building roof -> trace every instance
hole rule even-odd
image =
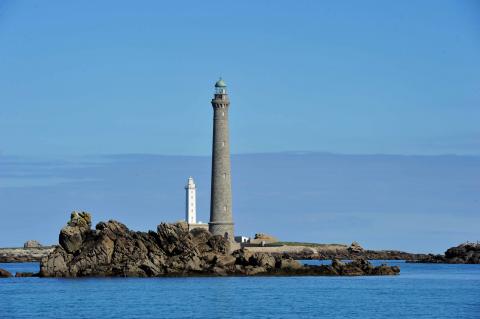
[[[226,85],[225,81],[221,78],[215,83],[215,87],[226,87]]]

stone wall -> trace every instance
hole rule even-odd
[[[205,223],[201,223],[203,224],[188,224],[188,228],[190,232],[193,229],[203,229],[208,231],[209,229],[209,225]]]

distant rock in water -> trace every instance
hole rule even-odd
[[[55,249],[51,246],[41,246],[43,247],[35,248],[0,248],[0,263],[5,263],[28,262],[37,262],[41,261],[41,259],[45,257]]]
[[[24,248],[39,248],[43,247],[38,241],[34,240],[30,240],[24,243]]]
[[[214,236],[205,229],[194,229],[188,232],[188,225],[184,222],[172,224],[162,223],[157,227],[157,231],[141,232],[130,231],[124,224],[117,221],[99,222],[94,230],[91,229],[91,214],[73,212],[67,225],[61,230],[59,238],[60,246],[41,261],[40,276],[45,277],[123,276],[134,277],[183,276],[194,276],[205,275],[216,276],[239,275],[344,275],[348,276],[367,275],[394,275],[399,273],[399,268],[383,265],[375,268],[367,260],[357,260],[347,264],[336,261],[331,265],[313,266],[304,266],[288,256],[257,252],[252,252],[242,249],[230,252],[230,243],[221,236]]]
[[[422,258],[408,262],[417,263],[437,263],[460,264],[480,264],[480,243],[469,243],[467,242],[455,247],[450,248],[446,250],[444,255],[439,255],[429,254]]]
[[[38,277],[39,275],[39,273],[27,272],[16,272],[15,275],[15,277]]]
[[[6,270],[0,268],[0,278],[7,278],[12,277],[12,274]]]

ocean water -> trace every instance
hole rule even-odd
[[[402,268],[400,276],[358,277],[239,277],[217,278],[108,278],[66,279],[16,278],[0,279],[0,318],[390,318],[480,318],[480,265],[454,265],[412,264],[396,261],[387,261],[391,265],[397,264]],[[20,264],[0,264],[0,268],[12,271],[37,271],[39,266],[35,263]]]

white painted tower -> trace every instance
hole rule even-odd
[[[188,224],[195,224],[197,223],[196,218],[196,187],[194,181],[192,177],[189,177],[188,180],[186,187],[185,185],[186,193],[186,217],[185,217]]]

